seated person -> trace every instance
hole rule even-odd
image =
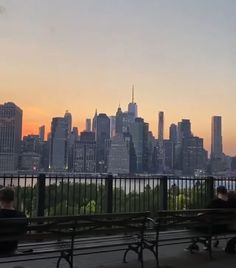
[[[231,208],[236,208],[236,192],[234,191],[229,191],[228,194],[228,207]]]
[[[206,208],[209,209],[220,209],[229,208],[228,197],[227,191],[226,187],[222,186],[218,186],[220,187],[217,187],[216,196],[207,206]],[[188,246],[185,250],[190,251],[199,250],[199,248],[197,244],[199,241],[195,241],[194,239],[193,243]],[[214,232],[219,233],[225,230],[225,226],[224,226],[219,225],[214,227]],[[195,227],[196,231],[199,231],[203,233],[208,233],[208,227],[200,226],[202,227]],[[207,245],[206,240],[205,242],[204,239],[200,241],[204,244],[204,249],[207,249]],[[216,245],[218,244],[218,240],[216,240]],[[199,216],[203,215],[204,214],[200,213]]]
[[[220,187],[217,187],[217,194],[215,199],[214,199],[208,204],[207,208],[209,209],[220,208],[218,209],[223,208],[229,208],[228,200],[228,196],[226,187],[222,186],[218,186]]]
[[[6,188],[2,188],[0,191],[0,221],[4,218],[25,218],[25,221],[22,222],[22,224],[18,224],[18,230],[16,227],[16,234],[23,233],[24,233],[27,222],[26,215],[23,213],[14,209],[14,191],[12,188],[8,187]],[[10,241],[0,241],[0,254],[4,255],[14,253],[17,248],[18,242],[17,240],[14,240]],[[6,223],[2,223],[0,224],[4,224]]]
[[[225,250],[225,252],[231,254],[235,254],[236,250],[235,251],[236,243],[236,237],[232,237],[227,243]],[[229,191],[228,194],[228,200],[229,208],[235,209],[236,207],[236,192],[234,191]],[[236,230],[236,224],[233,224],[229,226],[229,229],[235,232]]]

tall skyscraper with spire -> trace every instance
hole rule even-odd
[[[138,110],[137,105],[134,101],[134,84],[132,87],[132,99],[131,103],[128,104],[128,113],[132,115],[133,115],[134,119],[138,117]]]

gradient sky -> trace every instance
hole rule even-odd
[[[13,101],[24,110],[24,134],[36,133],[39,125],[46,124],[48,131],[52,116],[63,116],[67,108],[73,115],[74,125],[79,126],[79,131],[83,130],[85,117],[92,117],[96,108],[101,112],[105,112],[109,115],[115,114],[119,102],[124,111],[131,98],[131,85],[135,85],[135,98],[139,108],[139,115],[145,118],[155,135],[157,131],[157,115],[160,110],[165,111],[165,131],[167,136],[169,124],[185,118],[191,119],[194,134],[204,137],[206,148],[209,149],[211,115],[222,115],[223,122],[224,151],[232,155],[236,155],[236,119],[235,115],[236,81],[236,0],[230,0],[32,0],[0,0],[0,102]]]

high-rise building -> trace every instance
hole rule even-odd
[[[13,171],[17,170],[18,168],[19,157],[21,149],[22,122],[22,110],[13,103],[10,102],[0,105],[0,172]]]
[[[109,154],[108,167],[108,171],[109,173],[118,174],[129,174],[130,172],[130,144],[126,142],[124,134],[118,134],[113,137],[111,141],[111,145]]]
[[[222,138],[222,120],[221,116],[214,116],[212,117],[211,134],[211,158],[213,159],[222,158],[223,153]]]
[[[96,110],[93,118],[92,125],[92,132],[96,133],[97,125],[97,108]]]
[[[137,162],[136,166],[137,168],[137,172],[140,173],[146,171],[148,158],[148,151],[147,153],[148,147],[148,124],[144,123],[144,122],[143,118],[137,117],[135,120],[135,122],[130,124],[129,129],[130,134],[131,134],[136,156]]]
[[[162,112],[159,112],[158,128],[158,139],[159,141],[163,141],[164,137],[164,112],[160,111]]]
[[[68,127],[68,121],[64,118],[66,117],[57,117],[52,119],[51,127],[51,131],[50,152],[50,170],[55,171],[63,171],[67,170],[68,166],[67,165],[68,158],[67,149]]]
[[[119,106],[116,113],[116,117],[115,130],[116,134],[122,134],[123,132],[123,123],[124,119],[123,121],[124,116],[120,106]]]
[[[157,158],[158,162],[158,171],[162,173],[164,172],[165,168],[165,159],[164,142],[164,112],[160,111],[162,112],[159,112],[158,129],[158,144],[157,146],[158,150],[158,154]]]
[[[207,157],[207,153],[204,149],[203,144],[203,139],[201,138],[192,136],[192,137],[187,138],[183,139],[183,149],[182,153],[183,153],[182,165],[183,174],[186,175],[194,175],[196,171],[197,172],[202,171],[199,173],[203,173],[206,171]]]
[[[71,133],[72,127],[72,117],[71,113],[67,110],[66,111],[64,117],[67,127],[67,131],[68,135]]]
[[[165,159],[165,172],[171,173],[173,171],[174,167],[174,143],[170,140],[164,140],[164,149],[165,155],[164,153]]]
[[[39,128],[39,138],[40,142],[44,142],[45,138],[45,126],[44,125],[40,127]]]
[[[96,150],[95,133],[93,132],[82,132],[80,137],[80,141],[76,141],[75,145],[74,162],[74,170],[75,172],[88,173],[95,173],[96,171]]]
[[[22,146],[22,150],[25,154],[25,152],[30,152],[39,153],[40,151],[40,139],[39,135],[28,135],[23,137]]]
[[[128,104],[128,113],[132,115],[134,120],[136,118],[138,117],[138,110],[137,105],[134,101],[134,86],[132,86],[132,99],[131,103]]]
[[[192,137],[191,127],[191,123],[189,119],[182,119],[181,123],[180,124],[180,130],[181,134],[179,135],[183,138],[181,139]]]
[[[110,135],[110,121],[109,117],[105,114],[104,113],[100,113],[96,118],[96,132],[97,154],[96,156],[97,160],[97,171],[100,172],[106,172],[107,170],[107,160],[109,147]]]
[[[177,125],[173,124],[172,123],[169,129],[169,140],[175,144],[177,143]]]
[[[91,119],[87,118],[86,121],[86,132],[91,132],[92,128],[91,123]]]
[[[78,129],[77,127],[73,127],[72,132],[68,135],[67,140],[67,146],[68,162],[68,169],[69,171],[73,171],[74,167],[74,150],[76,141],[79,139],[78,134]]]
[[[111,116],[109,117],[110,119],[110,136],[111,138],[115,136],[116,134],[116,116]]]

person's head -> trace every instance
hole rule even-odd
[[[217,197],[224,200],[228,200],[227,190],[225,186],[220,186],[218,187],[217,188]]]
[[[0,204],[1,208],[9,208],[9,209],[13,208],[14,198],[14,190],[12,188],[8,187],[0,189]]]
[[[228,191],[228,199],[236,199],[236,191]]]

